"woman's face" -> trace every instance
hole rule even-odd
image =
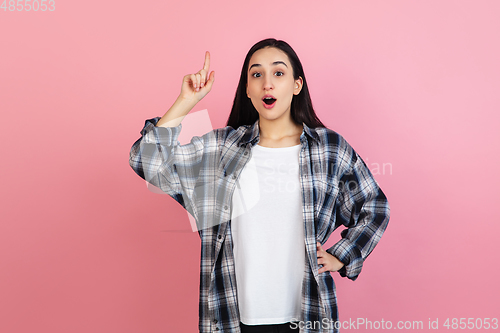
[[[289,116],[292,98],[299,93],[302,87],[302,78],[294,80],[292,67],[288,57],[283,51],[273,47],[265,47],[255,52],[250,59],[248,70],[247,91],[247,96],[251,99],[252,103],[261,117],[271,120]]]

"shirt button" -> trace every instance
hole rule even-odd
[[[235,179],[236,179],[236,175],[233,175],[232,178]]]
[[[228,208],[227,204],[225,207],[224,205],[224,210],[227,210]]]
[[[214,323],[216,324],[218,322],[217,319],[214,319]]]
[[[222,237],[222,235],[218,235],[218,239],[221,239]],[[213,321],[216,323],[217,321],[218,320]]]
[[[244,153],[245,156],[249,154],[248,153],[246,150]]]

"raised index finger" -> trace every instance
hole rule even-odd
[[[210,55],[208,51],[206,51],[205,58],[205,60],[203,68],[208,73],[209,68],[210,64]]]

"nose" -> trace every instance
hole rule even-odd
[[[264,90],[269,90],[274,88],[274,86],[272,80],[272,76],[266,75],[264,82]]]

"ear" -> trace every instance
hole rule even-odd
[[[295,95],[298,95],[302,89],[303,83],[302,77],[298,76],[300,77],[296,80],[295,79],[294,90],[293,94]]]

